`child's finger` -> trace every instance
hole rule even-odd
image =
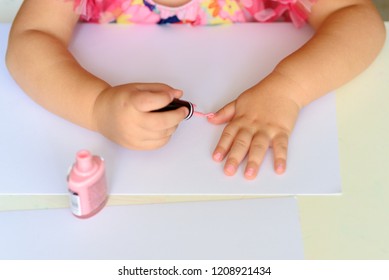
[[[172,99],[177,98],[181,98],[183,94],[183,91],[178,89],[176,89],[168,85],[161,83],[145,83],[143,84],[137,84],[137,88],[142,91],[150,92],[155,93],[169,93],[172,97]]]
[[[241,129],[237,134],[233,141],[229,154],[224,167],[224,171],[226,175],[231,176],[235,174],[238,167],[246,155],[249,149],[251,141],[252,141],[252,133],[247,130]]]
[[[267,135],[262,133],[257,133],[253,138],[248,155],[248,159],[244,174],[247,179],[253,179],[257,176],[260,166],[262,163],[267,151],[269,147],[269,139]]]
[[[140,126],[151,131],[159,131],[174,127],[176,127],[179,123],[185,119],[189,112],[186,107],[181,107],[175,110],[163,112],[152,112],[145,114],[143,123]]]
[[[175,98],[178,98],[182,96],[182,90],[179,90],[172,87],[168,85],[161,83],[138,83],[140,84],[136,84],[137,89],[141,91],[158,92],[169,92],[174,95]]]
[[[171,137],[171,135],[168,135],[170,136],[155,138],[147,139],[143,139],[137,143],[133,149],[138,150],[152,150],[160,148],[163,146],[167,144]]]
[[[137,128],[129,131],[125,136],[120,144],[130,149],[139,150],[146,150],[155,149],[161,147],[167,143],[175,131],[177,127],[173,127],[162,130],[157,131],[153,131],[141,127],[137,127]]]
[[[216,147],[213,153],[213,159],[218,162],[222,161],[225,157],[227,153],[228,153],[236,135],[239,127],[232,125],[227,125],[224,129],[222,134]]]
[[[163,139],[167,137],[171,137],[175,131],[177,127],[178,126],[175,126],[164,129],[156,130],[155,131],[147,129],[143,129],[142,136],[142,140],[147,141],[158,141],[159,139]]]
[[[285,172],[286,168],[286,164],[288,145],[288,135],[284,133],[283,133],[276,135],[272,142],[273,153],[274,157],[274,170],[275,170],[277,174],[281,174]]]
[[[235,101],[233,101],[226,105],[218,111],[211,117],[208,118],[208,121],[214,124],[222,124],[228,122],[234,117],[235,113]]]

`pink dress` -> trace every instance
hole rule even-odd
[[[210,25],[240,22],[260,22],[291,21],[297,27],[301,27],[306,22],[313,4],[316,0],[189,0],[189,2],[179,7],[170,7],[159,4],[151,0],[75,0],[75,10],[81,15],[80,20],[84,22],[105,23],[130,23],[149,24],[186,23],[194,25]]]

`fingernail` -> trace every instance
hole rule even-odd
[[[281,174],[284,172],[284,165],[282,164],[278,164],[276,167],[276,173]]]
[[[253,176],[255,172],[254,168],[248,168],[245,173],[246,176],[248,177],[252,177]]]
[[[221,161],[222,159],[222,154],[219,152],[213,155],[215,156],[213,158],[217,161]]]
[[[225,167],[225,172],[226,170],[227,175],[233,175],[235,172],[235,166],[234,166],[230,164]]]

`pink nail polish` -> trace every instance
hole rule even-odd
[[[225,169],[228,174],[229,175],[233,175],[235,172],[235,167],[232,165],[227,165]]]
[[[76,161],[73,165],[68,176],[68,187],[70,194],[71,210],[74,215],[79,218],[88,218],[98,213],[105,205],[108,199],[106,178],[105,173],[105,167],[103,159],[101,157],[93,155],[87,150],[80,150],[76,156]]]
[[[249,168],[247,169],[245,174],[247,175],[245,176],[252,177],[254,174],[254,168]]]
[[[217,161],[221,161],[222,159],[222,154],[221,153],[217,153],[214,155],[214,159]]]
[[[279,174],[283,173],[284,169],[284,168],[283,164],[278,164],[276,168],[276,172]]]

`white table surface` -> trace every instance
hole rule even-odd
[[[199,260],[214,259],[218,260],[277,259],[303,259],[302,239],[298,214],[297,201],[293,198],[271,198],[234,201],[217,201],[148,205],[114,206],[104,208],[101,213],[87,220],[81,220],[71,215],[69,209],[0,212],[0,226],[1,230],[0,247],[0,259],[128,259],[147,260],[151,259],[162,260],[167,259],[178,260],[182,259]]]

